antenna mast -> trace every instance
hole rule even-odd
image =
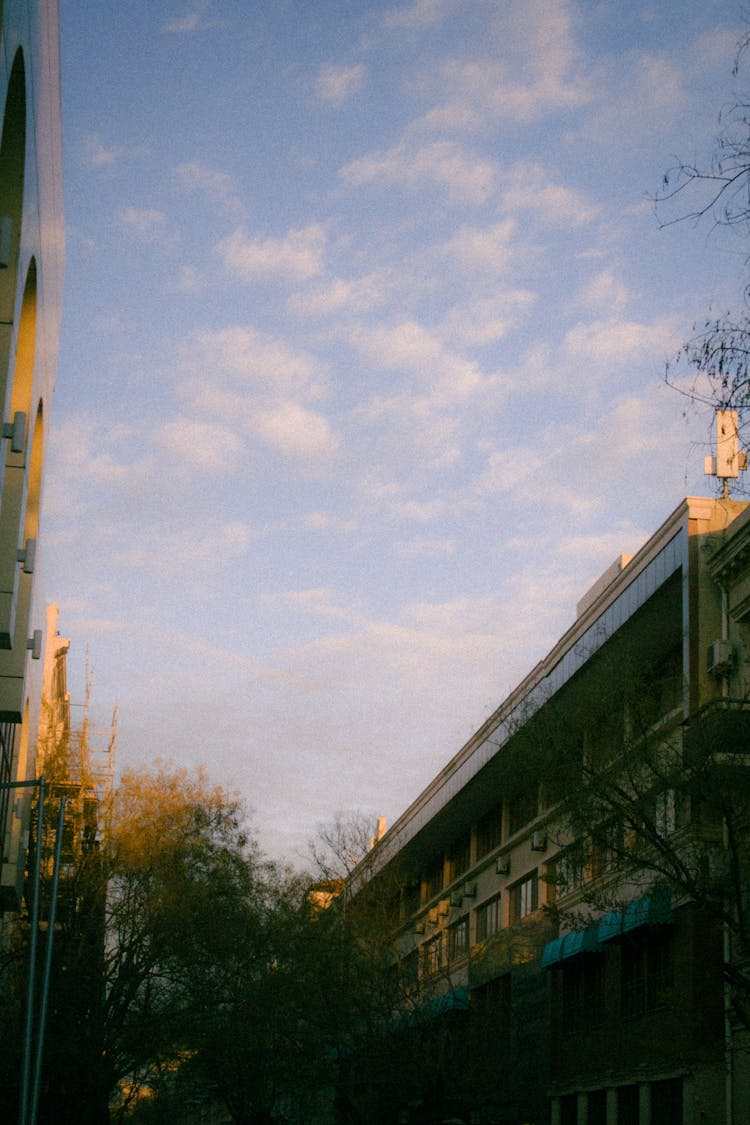
[[[705,475],[715,476],[723,482],[722,499],[729,498],[729,480],[738,478],[740,471],[746,471],[748,464],[747,452],[739,449],[738,422],[738,414],[737,410],[716,409],[716,454],[705,456],[704,469]]]

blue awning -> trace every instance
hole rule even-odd
[[[601,947],[598,938],[598,929],[594,926],[581,931],[572,931],[548,943],[543,950],[541,961],[541,968],[547,968],[577,954],[599,952]]]
[[[469,1005],[469,993],[467,987],[456,987],[445,993],[426,1002],[420,1009],[420,1013],[428,1018],[441,1015],[451,1010],[467,1010]]]
[[[605,942],[645,925],[666,924],[672,922],[671,900],[668,892],[657,888],[651,895],[635,900],[620,910],[607,914],[600,920],[597,931],[598,942]]]

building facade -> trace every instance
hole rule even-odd
[[[440,1051],[443,1087],[435,1097],[414,1071],[403,1081],[400,1105],[382,1105],[382,1121],[586,1125],[730,1125],[749,1119],[747,1010],[747,928],[750,785],[743,761],[750,743],[750,508],[736,501],[687,498],[633,558],[621,557],[578,603],[576,622],[375,846],[354,877],[360,893],[386,893],[394,900],[395,958],[404,989],[423,1013],[420,1051]]]
[[[41,493],[59,334],[64,247],[63,229],[58,6],[56,0],[6,0],[0,6],[0,334],[0,654],[0,782],[21,782],[34,777],[34,758],[42,690],[41,660],[46,618],[45,602],[39,586]],[[0,911],[16,910],[19,906],[30,802],[28,791],[0,789],[0,836],[3,842],[0,876]]]

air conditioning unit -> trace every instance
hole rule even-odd
[[[458,889],[451,892],[450,900],[451,906],[457,907],[461,906],[463,896],[463,892],[459,889]]]
[[[444,917],[448,915],[450,911],[450,900],[447,898],[440,901],[438,909],[439,916]]]
[[[546,834],[540,830],[532,832],[530,846],[533,851],[543,852],[546,850],[547,844]]]
[[[727,675],[731,672],[734,661],[734,651],[728,640],[715,640],[709,647],[707,665],[709,673],[717,679]]]
[[[438,912],[437,907],[433,907],[435,908],[430,909],[427,915],[426,920],[429,925],[436,925],[438,918]]]
[[[498,857],[496,861],[496,873],[502,875],[508,875],[510,872],[510,854],[506,854]]]
[[[414,933],[417,935],[421,935],[425,933],[425,921],[417,921],[414,926]]]
[[[463,888],[463,896],[467,898],[474,898],[476,895],[477,887],[476,882],[467,882]]]

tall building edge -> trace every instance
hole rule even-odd
[[[6,787],[0,791],[0,833],[2,840],[0,883],[0,911],[17,910],[22,896],[24,860],[31,797],[18,783],[32,779],[42,696],[42,656],[46,623],[46,605],[41,579],[43,560],[40,519],[43,480],[59,339],[64,261],[62,179],[59,14],[57,0],[5,0],[0,6],[0,402],[2,409],[0,445],[0,779]]]

